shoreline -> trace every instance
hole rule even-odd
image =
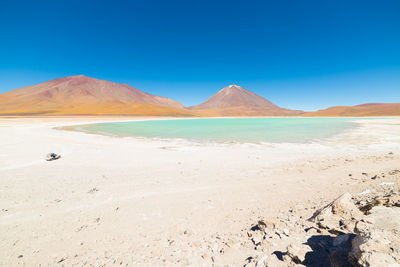
[[[398,118],[386,118],[374,117],[358,119],[347,121],[350,123],[356,124],[354,126],[336,133],[328,137],[318,138],[304,142],[275,142],[261,141],[257,142],[245,141],[218,141],[195,139],[195,140],[186,138],[172,137],[148,137],[144,136],[122,135],[113,134],[77,129],[80,125],[84,125],[102,123],[115,123],[124,122],[147,121],[176,120],[194,119],[192,118],[175,118],[177,117],[169,118],[169,117],[160,119],[151,117],[152,118],[141,118],[139,119],[135,118],[127,120],[103,121],[88,123],[87,122],[81,123],[75,123],[71,125],[55,127],[53,129],[77,132],[92,135],[99,135],[116,138],[133,138],[133,139],[151,142],[175,142],[186,143],[189,145],[196,145],[200,144],[205,145],[252,145],[273,146],[302,145],[311,145],[315,144],[330,145],[334,142],[331,142],[339,139],[339,142],[344,142],[347,136],[360,131],[360,130],[370,119],[373,120],[377,119],[384,123],[383,119],[390,122]],[[224,119],[227,117],[215,118],[212,117],[208,118],[193,118],[196,119]],[[231,119],[244,118],[244,117],[230,117]],[[277,118],[275,117],[259,117],[262,118]],[[340,119],[344,117],[334,117]],[[245,117],[247,118],[255,118],[253,117]],[[306,118],[309,119],[316,119],[314,118]]]

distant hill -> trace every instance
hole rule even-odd
[[[25,114],[122,114],[145,115],[187,115],[188,112],[184,109],[183,105],[176,101],[167,98],[149,94],[130,86],[92,78],[81,75],[77,75],[53,80],[35,85],[13,90],[0,95],[0,114],[8,114],[12,115]]]
[[[211,97],[203,103],[196,106],[189,107],[189,109],[200,112],[198,114],[224,116],[290,116],[299,115],[303,113],[302,111],[292,110],[282,108],[272,103],[266,99],[248,90],[236,85],[231,85],[224,88]]]
[[[331,117],[338,116],[346,116],[350,117],[352,116],[357,117],[380,116],[400,116],[400,103],[371,103],[367,104],[363,104],[354,106],[338,106],[332,107],[314,112],[308,112],[303,115],[306,116],[311,116],[309,117],[316,116],[314,117],[321,116],[333,116]]]

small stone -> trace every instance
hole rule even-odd
[[[289,229],[285,228],[283,231],[283,233],[287,236],[289,236],[290,232]]]
[[[302,244],[294,245],[296,244],[290,244],[287,248],[287,253],[294,263],[299,264],[303,262],[304,262],[305,258],[307,253],[312,251],[312,250],[308,245]]]
[[[264,263],[267,264],[263,266],[272,267],[287,267],[287,263],[278,259],[275,255],[272,255],[266,259]]]
[[[254,245],[260,245],[265,238],[264,233],[260,231],[256,231],[258,232],[254,232],[251,239]]]
[[[275,233],[281,240],[284,236],[280,231],[276,230]]]
[[[263,255],[261,256],[258,258],[257,258],[255,266],[258,267],[265,266],[265,261],[266,261],[268,257],[267,255]]]
[[[92,194],[99,191],[95,186],[94,188],[90,189],[87,193]]]
[[[259,230],[264,231],[267,226],[267,225],[264,221],[260,220],[261,221],[258,221],[257,225],[259,229]]]
[[[66,260],[66,257],[65,259],[64,257],[60,259],[57,263],[60,263]]]

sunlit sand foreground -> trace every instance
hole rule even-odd
[[[76,265],[101,266],[156,266],[165,265],[222,266],[226,265],[243,266],[248,258],[262,255],[270,251],[281,251],[285,245],[282,237],[260,251],[246,245],[249,238],[246,232],[261,219],[275,221],[292,210],[301,209],[305,216],[311,216],[315,208],[322,207],[346,191],[355,195],[372,187],[378,182],[373,179],[364,179],[366,175],[389,172],[400,167],[400,118],[359,121],[361,127],[317,143],[307,144],[207,144],[193,143],[183,140],[155,140],[129,137],[121,138],[59,130],[53,128],[81,123],[149,118],[89,117],[63,118],[0,118],[0,266],[7,266],[72,266]],[[50,162],[43,160],[49,152],[61,153],[62,159]],[[378,181],[400,183],[400,177],[393,175]]]

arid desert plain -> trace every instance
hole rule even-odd
[[[319,236],[336,236],[338,231],[314,227],[308,219],[313,213],[347,192],[355,198],[385,191],[396,192],[400,182],[400,118],[356,120],[358,127],[327,139],[305,144],[200,143],[181,140],[162,140],[128,137],[116,137],[55,129],[56,127],[102,121],[142,120],[151,118],[105,117],[55,117],[19,118],[0,118],[0,266],[264,266],[294,266],[308,261],[308,266],[322,266],[330,254],[321,256],[310,240]],[[293,243],[303,246],[308,241],[310,245],[304,260],[287,248]],[[49,151],[61,154],[61,159],[49,162],[44,159]],[[265,230],[260,239],[256,230]]]

